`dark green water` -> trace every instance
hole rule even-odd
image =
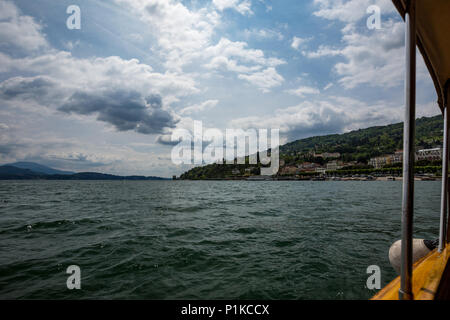
[[[97,299],[366,299],[376,293],[365,288],[367,266],[375,264],[381,267],[383,286],[396,275],[389,264],[387,255],[390,244],[400,236],[401,182],[231,182],[147,181],[137,182],[65,181],[0,181],[0,298],[55,299],[84,298]],[[438,233],[440,182],[416,182],[415,237],[436,238]],[[67,290],[66,285],[66,268],[73,263],[81,268],[81,290]]]

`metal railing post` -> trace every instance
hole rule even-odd
[[[448,213],[450,209],[450,188],[448,176],[446,176],[447,196],[447,203],[446,201],[447,206],[445,214],[445,219],[442,219],[442,215],[441,217],[444,230],[446,232],[446,236],[443,237],[443,246],[450,242],[450,221]],[[447,168],[447,175],[448,173],[449,160],[450,152],[449,148],[450,144],[450,127],[449,129],[450,121],[449,123],[450,117],[450,112],[447,112],[446,115],[447,116],[444,121],[446,120],[446,125],[444,131],[445,136],[447,139],[446,144],[447,148],[445,164]],[[444,110],[448,110],[450,91],[450,77],[446,82],[444,86]],[[443,152],[444,154],[444,149]]]
[[[443,148],[442,171],[442,176],[441,199],[440,217],[439,240],[439,244],[438,251],[441,252],[445,247],[446,241],[448,201],[448,159],[449,151],[448,153],[449,141],[449,114],[447,106],[445,104],[444,109],[444,137]]]
[[[415,148],[415,108],[416,86],[416,23],[415,0],[411,0],[407,2],[407,7],[405,17],[406,27],[405,32],[406,54],[406,74],[405,85],[406,105],[404,127],[404,150],[403,173],[402,221],[401,263],[401,284],[399,292],[399,299],[404,300],[408,300],[413,299],[412,286],[412,244],[414,201],[414,176]]]
[[[446,213],[447,219],[447,223],[446,221],[447,227],[446,235],[447,237],[446,242],[449,243],[450,241],[450,229],[449,216],[448,214],[450,206],[450,186],[448,178],[447,180],[447,209]]]

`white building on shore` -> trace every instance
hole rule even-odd
[[[433,161],[441,161],[442,159],[443,148],[434,148],[432,149],[423,149],[416,151],[416,161],[424,160]]]

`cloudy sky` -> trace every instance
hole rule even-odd
[[[165,176],[182,173],[187,167],[172,164],[170,139],[172,130],[178,128],[192,129],[193,120],[201,120],[205,128],[279,128],[282,142],[318,135],[340,132],[403,121],[404,26],[390,0],[99,0],[0,0],[0,164],[16,161],[33,161],[65,170]],[[418,116],[431,116],[439,113],[432,83],[420,55],[418,59]],[[66,12],[69,5],[78,5],[81,11],[81,29],[67,29],[66,22],[69,16]],[[376,4],[381,10],[381,29],[369,29],[367,7]]]

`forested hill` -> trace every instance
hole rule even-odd
[[[318,154],[326,152],[340,154],[339,160],[346,162],[354,161],[362,164],[367,163],[370,158],[382,155],[394,153],[397,150],[403,149],[403,123],[390,124],[392,125],[371,127],[342,134],[336,134],[312,137],[291,142],[280,147],[280,158],[284,160],[286,165],[301,163],[307,161],[315,162],[319,161],[323,164],[323,158],[314,158],[314,153]],[[443,119],[441,115],[431,117],[424,117],[416,120],[416,148],[432,148],[442,145],[443,137]],[[223,165],[213,164],[200,167],[196,167],[181,175],[180,179],[206,179],[225,178],[233,175],[231,170],[238,169],[243,173],[245,168],[254,168],[247,174],[258,174],[259,164],[256,169],[255,166],[243,165]]]
[[[312,137],[294,141],[280,147],[280,154],[288,157],[300,153],[305,153],[311,151],[318,153],[328,152],[332,153],[337,152],[342,155],[341,159],[345,161],[358,161],[365,162],[373,157],[385,154],[391,154],[397,150],[403,149],[403,123],[397,123],[385,126],[379,126],[362,129],[346,133]],[[443,136],[443,119],[441,115],[431,117],[424,117],[416,120],[416,147],[425,148],[432,148],[442,144]]]

